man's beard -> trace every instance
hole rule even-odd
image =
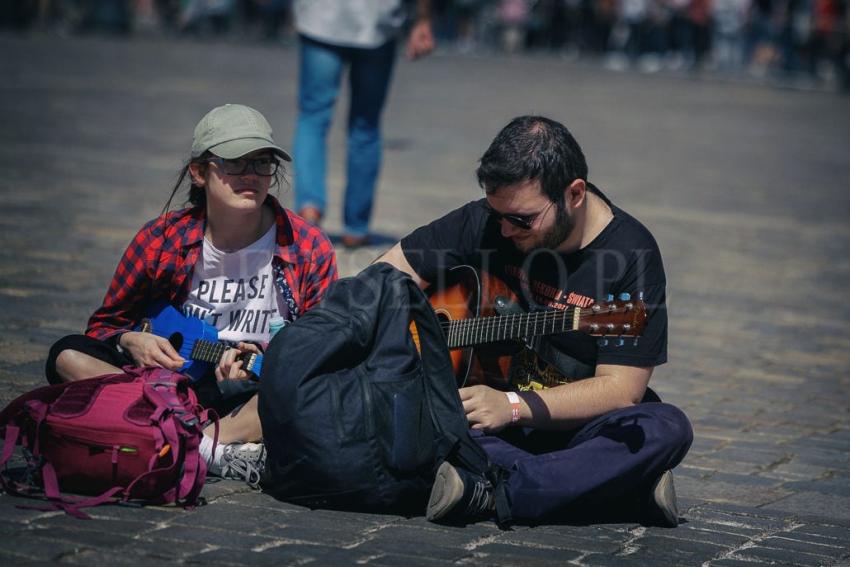
[[[567,212],[561,203],[556,202],[556,216],[554,224],[548,231],[544,233],[535,241],[529,244],[528,247],[521,248],[514,243],[514,247],[519,251],[527,254],[536,250],[544,250],[542,249],[554,250],[558,248],[572,233],[575,227],[575,221]]]

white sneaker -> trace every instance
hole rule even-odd
[[[241,480],[254,488],[258,488],[266,460],[266,452],[263,443],[232,443],[224,446],[222,455],[220,460],[216,460],[209,468],[209,473],[226,479]]]

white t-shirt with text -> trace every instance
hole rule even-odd
[[[192,279],[190,292],[183,306],[183,314],[200,318],[216,328],[219,333],[219,340],[230,341],[255,341],[260,342],[269,340],[269,322],[283,303],[275,286],[272,259],[275,246],[276,225],[273,225],[260,239],[243,249],[227,252],[218,249],[205,238],[200,259],[196,264]]]

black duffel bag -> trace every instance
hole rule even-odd
[[[470,437],[445,341],[437,319],[425,295],[408,276],[385,263],[371,265],[355,277],[342,279],[332,284],[321,304],[278,333],[267,349],[260,382],[259,411],[268,455],[262,487],[277,499],[311,507],[385,513],[422,514],[438,467],[445,460],[487,476],[494,485],[500,522],[510,519],[498,470],[490,465],[482,448]],[[415,322],[420,346],[419,353],[409,331],[411,320]]]

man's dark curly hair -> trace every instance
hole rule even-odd
[[[554,202],[562,202],[564,189],[576,179],[587,180],[588,168],[581,148],[566,127],[558,122],[541,116],[525,116],[515,118],[500,131],[480,160],[476,173],[479,184],[489,195],[504,187],[527,181],[539,181],[543,193]]]

